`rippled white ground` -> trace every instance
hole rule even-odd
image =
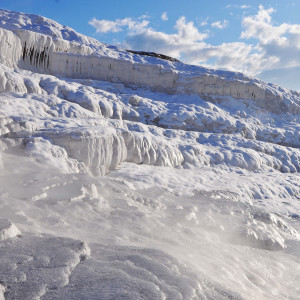
[[[299,189],[299,177],[275,172],[271,175],[224,171],[220,168],[209,168],[182,170],[125,163],[121,167],[104,177],[96,177],[86,174],[59,174],[55,167],[46,169],[32,158],[5,153],[2,157],[5,173],[0,176],[1,187],[0,218],[8,219],[18,227],[22,233],[15,232],[16,238],[5,238],[1,243],[1,283],[6,289],[5,299],[38,299],[158,299],[297,299],[299,295],[300,266],[299,227],[299,200],[295,201],[295,194]],[[270,186],[278,186],[270,195]]]

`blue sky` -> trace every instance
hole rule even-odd
[[[116,44],[126,48],[141,50],[155,51],[176,57],[187,63],[195,64],[236,71],[241,71],[247,74],[259,77],[266,81],[274,82],[293,89],[300,90],[300,0],[247,1],[203,0],[187,0],[183,1],[157,0],[148,1],[142,0],[112,0],[108,1],[90,0],[0,0],[0,8],[42,15],[73,28],[79,32],[107,43]]]

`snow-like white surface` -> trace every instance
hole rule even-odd
[[[3,219],[0,219],[0,240],[3,241],[7,239],[16,237],[16,236],[20,235],[20,232],[16,226],[7,220]]]
[[[300,261],[300,124],[300,94],[235,73],[217,71],[132,54],[83,36],[46,18],[0,10],[0,253],[0,298],[14,299],[299,299]]]

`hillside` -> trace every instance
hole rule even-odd
[[[238,73],[210,69],[128,51],[96,41],[44,17],[0,10],[0,299],[298,299],[300,292],[300,94]]]

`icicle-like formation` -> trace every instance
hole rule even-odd
[[[20,58],[20,57],[22,50],[21,40],[12,32],[4,29],[0,28],[0,63],[2,63],[8,66],[13,67],[16,65]]]
[[[138,164],[143,164],[174,167],[179,166],[185,161],[180,150],[175,145],[171,145],[154,140],[149,136],[144,136],[140,134],[124,130],[114,129],[110,127],[103,127],[88,131],[72,130],[67,130],[60,132],[50,131],[42,133],[50,138],[56,144],[66,149],[68,156],[84,163],[94,175],[105,175],[110,170],[114,169],[123,162],[132,162]]]

